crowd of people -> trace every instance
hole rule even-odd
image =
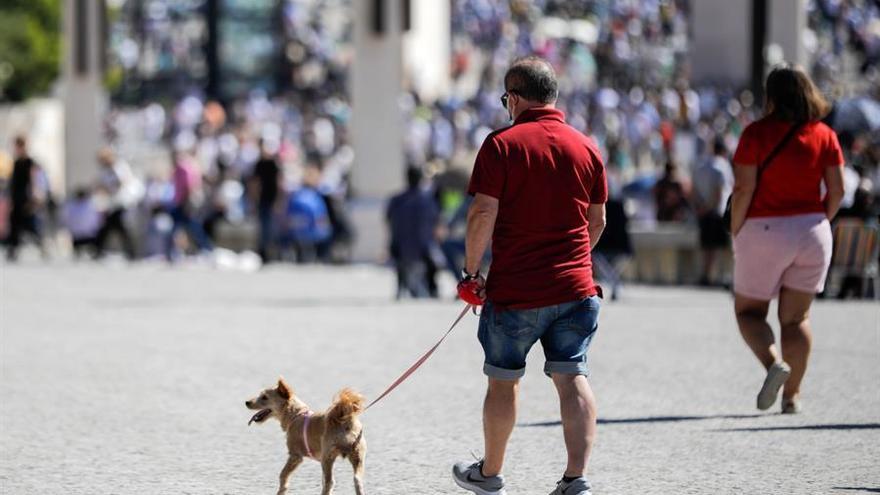
[[[511,59],[535,53],[553,64],[559,77],[559,108],[565,112],[569,124],[595,138],[608,164],[611,210],[618,218],[608,226],[637,222],[649,226],[659,222],[688,223],[699,229],[704,263],[699,282],[709,285],[730,283],[714,266],[720,251],[729,249],[731,239],[720,226],[720,217],[734,181],[730,159],[744,128],[763,114],[761,103],[750,90],[714,85],[694,86],[690,83],[688,53],[690,1],[570,1],[494,2],[482,0],[453,1],[452,30],[454,93],[431,103],[420,101],[416,94],[405,97],[402,110],[408,122],[405,149],[409,163],[426,164],[429,169],[451,167],[469,170],[476,150],[492,130],[508,125],[506,112],[498,104],[504,71]],[[877,105],[880,68],[875,53],[880,41],[880,7],[875,1],[809,1],[812,70],[825,94],[859,91],[864,97],[841,100],[844,105]],[[870,124],[840,134],[847,158],[847,193],[842,214],[876,219],[880,184],[880,142]],[[595,261],[607,280],[619,280],[615,261],[633,254],[631,244],[624,230],[603,241]],[[848,126],[835,125],[845,112],[834,111],[825,121],[837,128]],[[847,57],[857,62],[857,72],[847,75],[844,65]],[[451,218],[458,203],[452,202],[445,216]],[[846,85],[853,80],[868,82],[863,85]],[[467,86],[474,76],[479,83]]]
[[[742,88],[692,85],[688,59],[691,2],[685,0],[549,1],[454,0],[451,13],[452,91],[437,100],[423,100],[415,87],[400,97],[406,163],[423,174],[419,187],[433,202],[435,228],[416,232],[427,239],[421,258],[434,261],[421,271],[428,274],[441,267],[455,269],[463,243],[462,213],[468,202],[463,188],[477,149],[492,130],[508,125],[506,112],[498,103],[505,67],[515,58],[533,53],[551,62],[559,77],[559,106],[571,126],[594,137],[608,165],[611,208],[626,221],[649,226],[657,222],[685,222],[700,228],[708,264],[702,282],[717,283],[708,276],[716,252],[730,245],[725,233],[719,231],[717,217],[731,188],[730,155],[746,125],[759,117],[763,110],[754,94]],[[177,256],[181,248],[178,231],[187,231],[190,251],[209,251],[226,224],[243,227],[251,217],[257,227],[249,242],[264,259],[345,260],[355,234],[343,206],[353,192],[347,178],[356,158],[346,135],[352,105],[347,94],[350,34],[327,9],[346,10],[349,4],[289,1],[283,10],[293,91],[271,96],[259,90],[221,105],[195,91],[167,106],[154,102],[138,108],[117,108],[108,116],[107,135],[120,156],[142,156],[144,149],[174,150],[146,163],[133,162],[131,167],[108,151],[102,153],[100,179],[68,200],[64,217],[77,245],[91,246],[99,257],[110,234],[117,232],[126,256]],[[828,95],[839,91],[846,62],[856,60],[857,81],[879,81],[880,4],[869,0],[812,0],[808,5],[811,69],[818,86]],[[847,162],[844,213],[875,218],[880,182],[880,140],[866,128],[841,135]],[[625,231],[608,247],[609,267],[632,250]],[[430,277],[415,284],[412,292],[432,294]],[[877,105],[870,83],[862,88],[867,105]],[[87,214],[91,202],[102,215]],[[389,228],[394,229],[394,216],[389,212]],[[114,186],[117,181],[139,185]]]
[[[29,155],[26,138],[15,137],[13,171],[3,185],[8,191],[8,215],[4,217],[8,260],[14,261],[26,234],[31,237],[47,257],[46,240],[60,227],[69,234],[74,255],[101,258],[106,254],[108,242],[115,237],[122,253],[130,260],[155,257],[176,261],[186,254],[208,254],[214,249],[223,223],[235,229],[250,213],[259,219],[257,240],[244,240],[244,249],[255,248],[264,262],[280,260],[341,262],[347,260],[353,232],[340,199],[326,186],[320,157],[311,158],[295,186],[291,188],[279,163],[278,151],[271,143],[260,140],[257,153],[244,176],[229,172],[230,165],[218,158],[215,173],[205,174],[196,154],[182,150],[171,152],[169,171],[142,180],[125,160],[117,156],[111,148],[103,148],[96,158],[98,169],[94,181],[83,185],[59,204],[50,192],[44,169]]]

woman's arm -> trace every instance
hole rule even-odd
[[[829,221],[835,217],[839,209],[841,201],[844,195],[844,189],[843,166],[825,167],[824,180],[827,191],[824,201],[826,215]]]
[[[734,236],[738,234],[743,225],[757,185],[757,167],[739,164],[735,164],[734,168],[735,180],[732,196],[731,225],[731,231]]]

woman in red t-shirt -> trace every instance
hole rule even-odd
[[[836,133],[818,120],[827,114],[830,107],[802,69],[786,66],[772,70],[766,81],[766,116],[748,126],[744,131],[733,159],[735,172],[731,227],[734,237],[734,284],[736,317],[743,338],[767,370],[767,375],[757,399],[758,409],[765,410],[772,406],[784,384],[782,413],[797,413],[800,408],[799,388],[806,369],[811,347],[809,312],[815,294],[822,290],[831,257],[832,236],[829,222],[837,213],[843,193],[843,157]],[[767,320],[769,301],[779,297],[778,315],[781,328],[781,355]]]

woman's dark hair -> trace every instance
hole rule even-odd
[[[504,78],[505,88],[508,92],[512,92],[527,100],[547,104],[552,103],[557,99],[558,85],[555,73],[551,65],[541,58],[534,56],[529,56],[516,60],[508,70]]]
[[[768,76],[766,82],[766,107],[769,114],[783,120],[794,122],[803,122],[820,120],[828,114],[830,106],[823,96],[801,67],[790,65],[783,65],[773,69]]]

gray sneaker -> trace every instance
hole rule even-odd
[[[789,365],[783,362],[776,362],[768,370],[767,375],[760,391],[757,397],[757,408],[760,410],[767,410],[776,402],[780,389],[787,380],[791,372]]]
[[[580,477],[568,482],[562,480],[558,481],[556,489],[549,495],[591,495],[591,483],[584,477]]]
[[[483,476],[482,471],[483,462],[482,460],[472,464],[465,462],[456,463],[453,467],[453,477],[456,483],[461,487],[478,495],[507,495],[504,486],[504,481],[501,475],[489,477]]]

